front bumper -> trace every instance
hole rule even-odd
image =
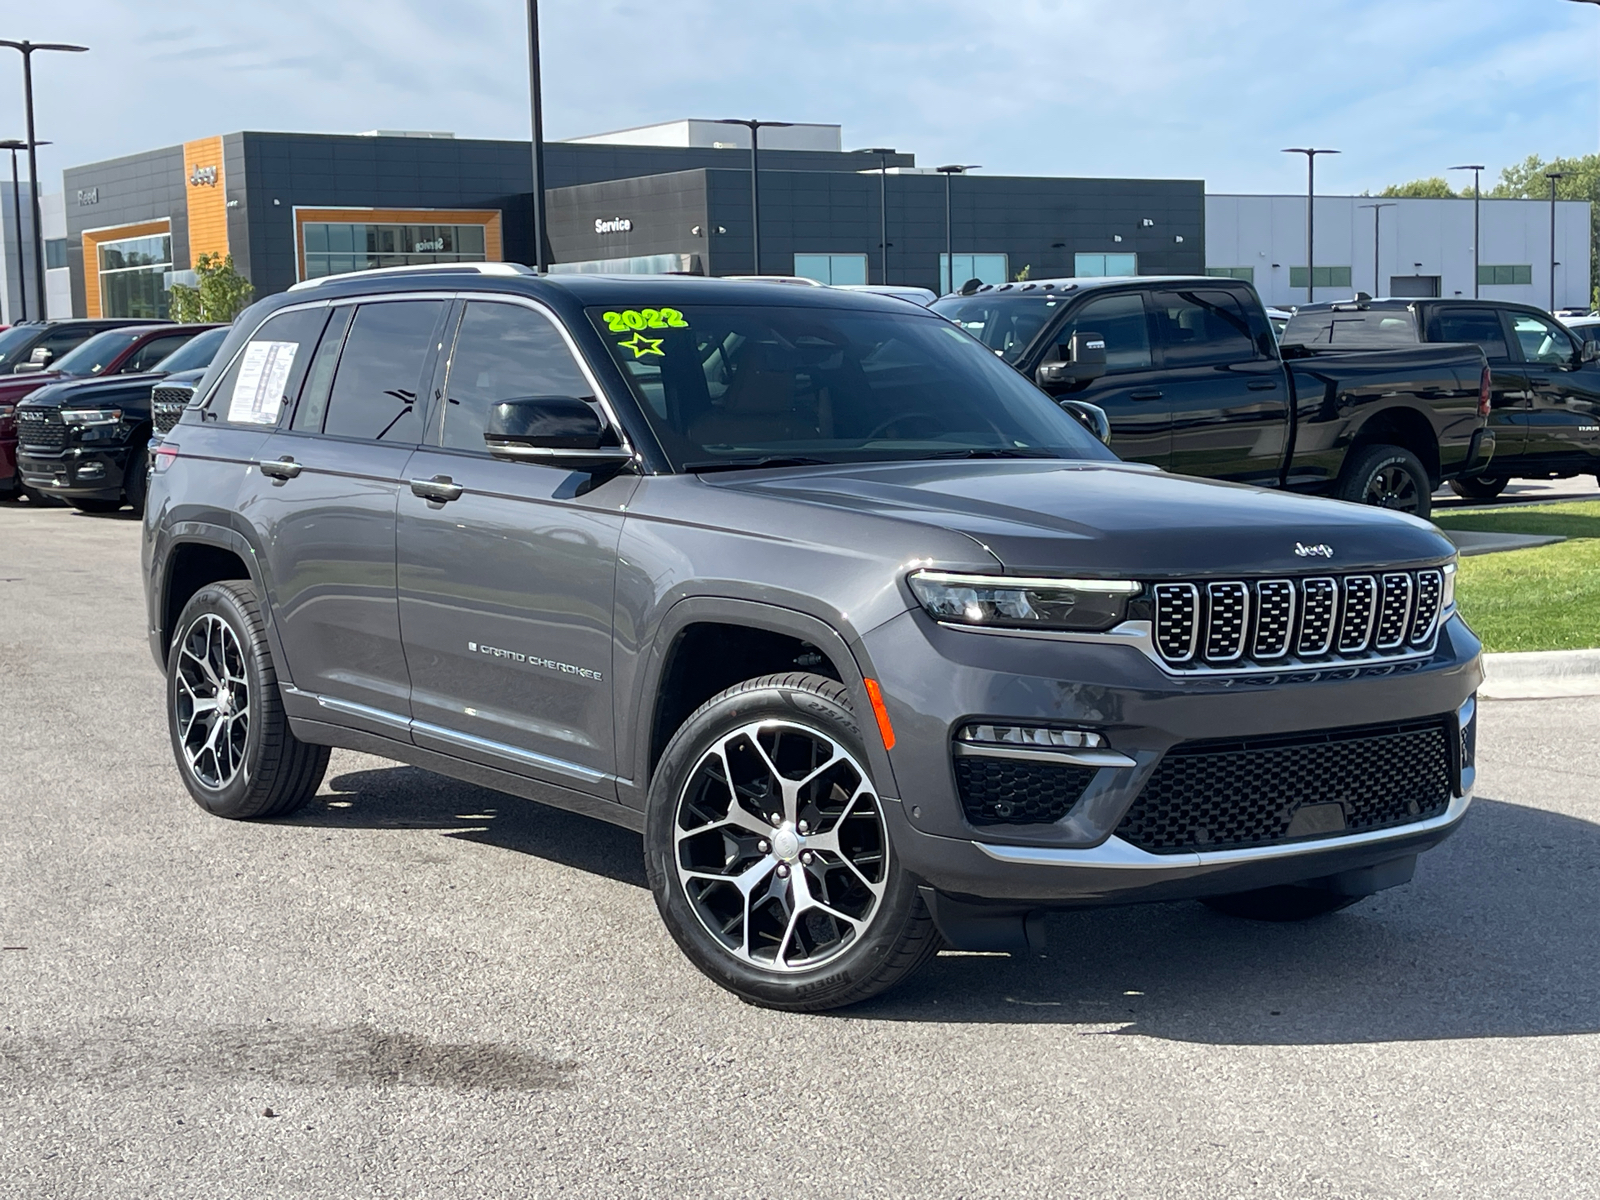
[[[1133,647],[983,636],[943,627],[913,610],[865,637],[898,740],[890,755],[899,802],[886,804],[895,850],[911,873],[944,895],[1021,906],[1054,907],[1184,898],[1322,880],[1412,857],[1445,839],[1462,820],[1470,802],[1473,774],[1469,754],[1480,673],[1479,644],[1459,618],[1449,619],[1431,656],[1400,671],[1331,671],[1276,680],[1178,677],[1164,673]],[[1187,742],[1286,737],[1381,723],[1426,721],[1438,718],[1462,741],[1463,751],[1452,753],[1450,800],[1409,823],[1242,848],[1151,854],[1115,834],[1167,752]],[[968,722],[1033,723],[1096,732],[1106,744],[1093,780],[1065,816],[1049,824],[970,824],[961,801],[951,757],[953,732]]]
[[[21,478],[28,485],[50,495],[83,499],[118,499],[122,495],[129,454],[127,446],[100,448],[69,447],[57,452],[45,452],[29,449],[20,450],[18,461]]]

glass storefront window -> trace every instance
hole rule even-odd
[[[317,222],[307,222],[302,226],[305,278],[388,267],[435,263],[483,261],[487,252],[484,225],[429,225]]]
[[[168,316],[168,283],[172,269],[170,235],[161,234],[100,243],[97,250],[101,314],[109,317],[164,318]]]
[[[867,255],[855,253],[820,254],[798,254],[794,254],[794,273],[796,277],[812,279],[823,284],[838,285],[865,285],[867,281]]]
[[[1009,281],[1008,268],[1008,256],[1004,254],[954,254],[954,260],[956,282],[952,284],[949,271],[950,260],[948,256],[940,254],[941,293],[946,294],[974,278],[985,284],[1001,284]]]
[[[1137,276],[1137,253],[1077,253],[1075,257],[1074,276],[1080,278]]]

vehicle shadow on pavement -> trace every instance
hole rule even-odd
[[[1302,924],[1274,925],[1235,920],[1191,902],[1059,913],[1048,919],[1048,950],[1043,958],[942,955],[903,987],[838,1015],[867,1020],[1077,1024],[1085,1035],[1136,1035],[1207,1044],[1310,1044],[1574,1034],[1600,1032],[1600,826],[1581,819],[1479,798],[1458,834],[1420,860],[1415,881],[1336,914]]]
[[[331,829],[434,829],[456,839],[481,843],[533,856],[641,888],[647,887],[640,835],[610,824],[408,766],[346,772],[327,781],[324,791],[302,810],[277,823]]]

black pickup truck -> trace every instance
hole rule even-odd
[[[1488,500],[1500,495],[1510,478],[1565,478],[1587,474],[1600,476],[1600,346],[1576,338],[1567,328],[1534,306],[1501,301],[1451,299],[1427,300],[1359,298],[1346,302],[1300,307],[1284,333],[1285,353],[1323,353],[1466,342],[1476,343],[1485,353],[1492,375],[1489,427],[1497,441],[1492,466],[1453,479],[1450,486],[1461,496]]]
[[[1047,280],[978,287],[938,299],[932,308],[969,331],[1070,409],[1088,403],[1109,416],[1113,448],[1122,458],[1159,465],[1176,473],[1324,494],[1428,517],[1432,491],[1444,480],[1483,473],[1494,454],[1494,435],[1487,428],[1489,373],[1483,353],[1474,345],[1418,346],[1334,354],[1280,348],[1259,297],[1249,284],[1206,276]]]

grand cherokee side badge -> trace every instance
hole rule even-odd
[[[1318,557],[1328,559],[1332,559],[1334,552],[1332,547],[1324,543],[1308,545],[1298,542],[1294,546],[1294,554],[1299,557],[1306,558]]]

